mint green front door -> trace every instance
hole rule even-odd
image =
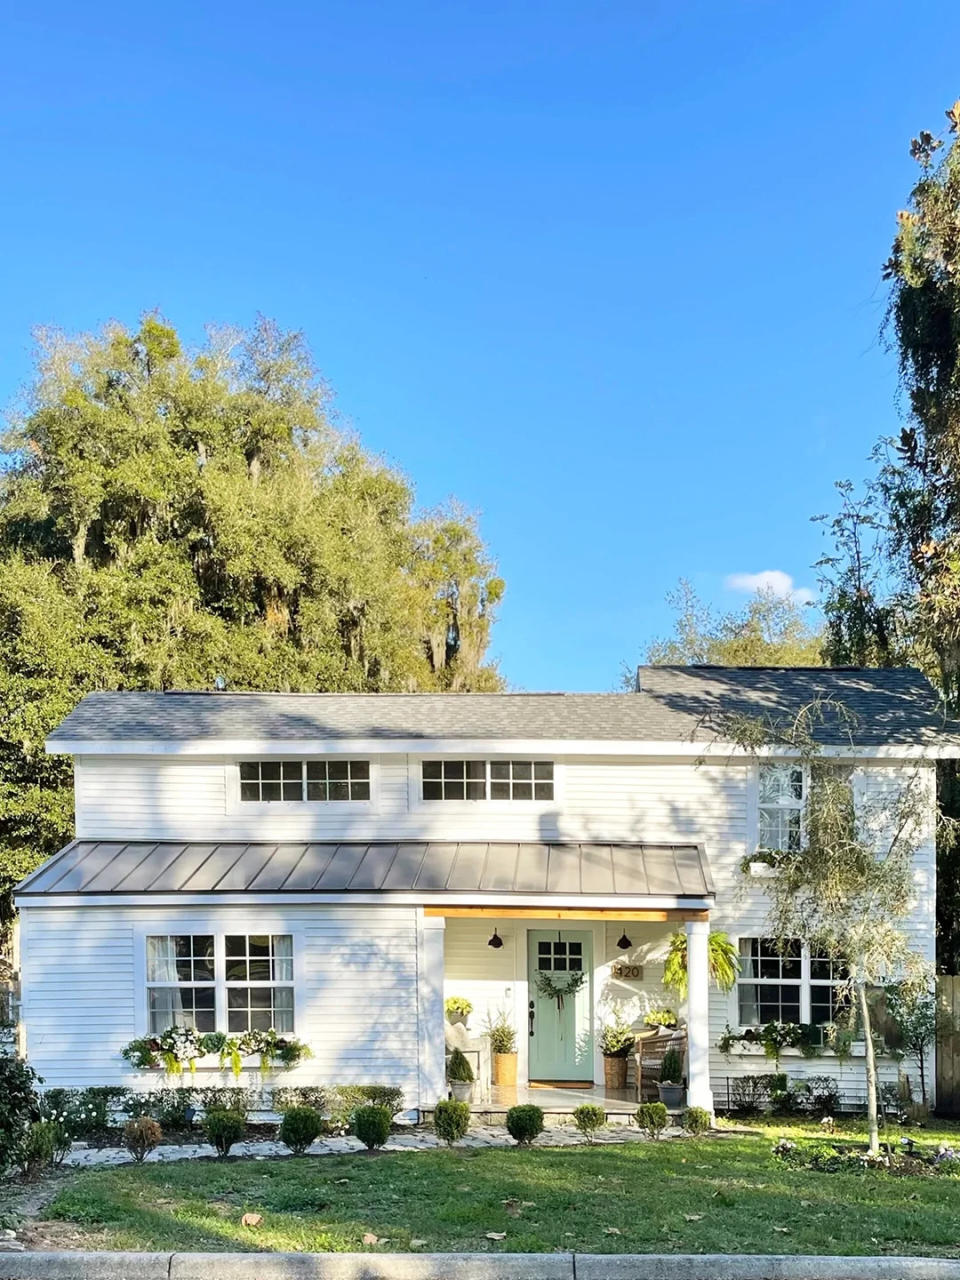
[[[535,1081],[593,1081],[592,989],[592,935],[589,931],[551,930],[530,930],[528,934],[528,1017],[529,1050],[528,1079]],[[547,975],[555,987],[565,986],[579,972],[587,975],[579,991],[558,1001],[556,997],[538,990],[537,973]]]

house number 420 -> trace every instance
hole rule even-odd
[[[619,963],[612,966],[612,976],[616,978],[627,979],[642,979],[643,975],[643,967],[639,965],[634,965]]]

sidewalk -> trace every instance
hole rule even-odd
[[[960,1280],[960,1262],[942,1259],[869,1257],[683,1255],[486,1254],[401,1254],[163,1253],[29,1253],[0,1257],[0,1280]]]

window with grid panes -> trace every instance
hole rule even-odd
[[[582,942],[576,941],[567,942],[559,939],[555,941],[538,941],[537,970],[545,972],[561,972],[580,971],[583,967],[583,959]]]
[[[314,802],[370,800],[370,765],[368,760],[322,760],[318,761],[263,761],[241,762],[239,768],[241,802],[309,801]]]
[[[554,766],[552,761],[529,761],[444,760],[422,762],[422,793],[424,801],[465,800],[551,801],[554,797]]]
[[[293,947],[291,934],[269,935],[226,935],[224,942],[227,1009],[227,1031],[234,1034],[249,1030],[274,1030],[292,1035],[294,1028]]]
[[[759,769],[758,846],[762,849],[795,853],[801,848],[804,793],[804,778],[802,766],[790,763],[762,764]]]
[[[156,1035],[173,1026],[188,1026],[201,1033],[216,1031],[216,999],[214,945],[213,935],[156,935],[147,937],[146,971],[149,1033]]]
[[[739,944],[740,969],[737,984],[739,1025],[746,1027],[763,1025],[769,1022],[786,1022],[799,1023],[801,1019],[801,947],[799,941],[789,941],[781,951],[775,939],[741,938]]]
[[[812,955],[810,961],[810,1023],[817,1026],[833,1023],[849,1011],[849,997],[844,988],[848,975],[845,962],[836,958]]]

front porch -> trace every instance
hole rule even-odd
[[[476,1087],[472,1107],[474,1114],[494,1120],[515,1104],[532,1103],[560,1122],[584,1102],[602,1106],[612,1122],[628,1120],[637,1108],[632,1054],[626,1090],[607,1090],[604,1085],[604,1060],[600,1047],[601,1030],[618,1012],[638,1032],[646,1030],[643,1016],[656,1009],[672,1008],[687,1030],[687,1101],[712,1111],[709,1071],[707,943],[709,911],[678,906],[629,910],[449,907],[429,909],[431,927],[443,929],[444,998],[461,997],[473,1005],[467,1031],[477,1045],[491,1022],[504,1015],[517,1035],[517,1087]],[[689,974],[689,994],[681,1006],[662,986],[663,966],[673,932],[686,931]],[[558,1000],[544,989],[540,974],[547,971],[555,987],[563,984],[565,975],[583,970],[585,977],[573,996]]]

